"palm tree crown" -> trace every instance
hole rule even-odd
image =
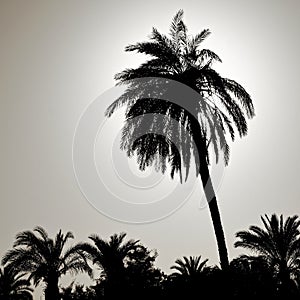
[[[188,278],[191,278],[196,277],[204,271],[208,259],[201,261],[201,256],[192,257],[192,255],[188,258],[184,256],[183,259],[178,259],[175,261],[175,265],[174,265],[170,268],[176,271],[173,274],[173,276],[180,276]]]
[[[31,300],[33,299],[32,294],[32,289],[30,286],[30,281],[26,279],[23,278],[24,274],[20,273],[19,273],[13,268],[9,267],[5,267],[2,269],[0,269],[0,299],[11,300]]]
[[[131,240],[125,241],[126,233],[112,235],[108,241],[101,238],[97,235],[91,235],[89,238],[94,242],[94,246],[88,243],[81,243],[77,245],[77,249],[87,255],[100,269],[100,279],[99,283],[105,287],[105,292],[106,296],[113,299],[124,296],[125,290],[129,288],[129,282],[135,278],[136,272],[130,273],[136,269],[131,267],[131,265],[136,266],[134,263],[142,259],[141,263],[146,265],[145,257],[143,254],[140,258],[140,250],[145,249],[139,242],[139,240]],[[142,271],[137,268],[137,272]],[[129,275],[132,278],[128,278]]]
[[[209,274],[210,269],[206,266],[207,260],[201,260],[201,256],[192,257],[194,256],[185,257],[185,256],[181,259],[177,259],[174,265],[170,268],[175,271],[169,275],[168,279],[167,284],[170,294],[171,293],[170,297],[177,298],[181,298],[183,297],[192,299],[199,291],[199,286],[205,285],[207,277]]]
[[[131,156],[136,150],[139,157],[140,168],[143,170],[158,158],[158,152],[162,163],[158,164],[163,172],[166,170],[164,161],[168,160],[172,167],[172,178],[175,171],[180,171],[182,161],[186,169],[186,179],[188,175],[190,160],[193,151],[189,145],[184,144],[185,139],[181,136],[181,155],[179,155],[171,140],[159,135],[152,134],[145,135],[136,140],[141,127],[148,127],[143,123],[130,122],[137,116],[144,114],[161,114],[177,121],[194,137],[199,133],[205,142],[205,147],[197,150],[205,153],[206,158],[209,163],[209,153],[205,149],[212,145],[217,159],[218,159],[220,149],[224,154],[225,163],[229,161],[229,148],[225,135],[228,131],[233,141],[235,137],[234,124],[240,136],[247,135],[247,125],[246,116],[250,118],[254,116],[253,104],[250,96],[242,86],[233,80],[221,77],[212,67],[213,62],[221,62],[220,56],[208,49],[199,49],[202,42],[211,34],[207,28],[194,36],[188,35],[187,28],[183,21],[183,12],[181,9],[173,19],[170,31],[170,37],[160,33],[157,29],[153,28],[150,41],[137,43],[126,47],[125,51],[136,51],[153,57],[135,69],[129,68],[119,73],[115,77],[119,84],[124,83],[129,84],[128,90],[107,108],[107,115],[111,116],[116,109],[122,105],[128,105],[126,116],[127,122],[123,129],[122,148],[127,150]],[[188,106],[194,108],[194,112],[198,117],[198,126],[189,112],[173,103],[156,99],[138,99],[138,90],[145,88],[135,84],[129,85],[131,80],[145,77],[157,77],[175,80],[190,87],[200,94],[199,101]],[[156,124],[156,126],[161,125],[166,133],[175,132],[174,124],[166,122],[165,124]],[[196,165],[200,165],[196,156],[195,158]],[[155,121],[153,117],[153,123],[147,126],[151,127]],[[190,99],[182,99],[183,103]],[[200,130],[196,129],[200,124]],[[154,81],[153,85],[158,82]]]
[[[136,250],[138,246],[139,241],[131,239],[125,242],[126,233],[112,235],[108,241],[101,238],[97,235],[91,235],[89,238],[94,242],[95,246],[88,243],[81,243],[76,246],[78,250],[89,255],[90,259],[101,268],[101,277],[105,279],[109,280],[113,277],[118,276],[123,272],[125,260],[129,256],[130,252]]]
[[[67,240],[73,238],[73,234],[69,231],[64,235],[61,230],[58,233],[54,239],[49,238],[47,232],[41,227],[37,227],[32,231],[24,231],[18,234],[14,243],[13,249],[7,252],[2,259],[2,263],[8,265],[18,271],[30,274],[29,279],[32,279],[35,285],[39,284],[42,280],[46,284],[45,295],[47,299],[56,300],[58,297],[58,281],[60,277],[68,272],[86,271],[91,275],[92,270],[88,265],[85,257],[76,250],[75,246],[71,247],[65,251],[64,250]]]
[[[281,283],[283,283],[298,276],[300,269],[300,229],[299,231],[300,221],[298,216],[289,217],[285,220],[283,219],[283,215],[278,216],[274,214],[270,217],[266,216],[261,217],[264,227],[263,229],[257,226],[250,226],[248,231],[241,231],[236,234],[236,236],[239,240],[235,242],[235,247],[241,247],[249,249],[260,255],[275,271],[276,275]]]

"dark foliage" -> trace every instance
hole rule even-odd
[[[42,280],[45,284],[45,296],[46,300],[59,300],[59,294],[58,283],[61,276],[69,272],[76,273],[80,271],[84,271],[91,275],[92,271],[87,262],[85,256],[77,251],[75,247],[71,247],[65,250],[65,247],[67,240],[73,238],[72,232],[68,232],[64,235],[60,230],[54,239],[49,238],[47,232],[41,227],[37,227],[32,231],[24,231],[18,234],[14,243],[13,249],[8,251],[4,256],[1,263],[13,269],[17,272],[24,273],[29,275],[29,280],[32,280],[35,285],[38,285]]]
[[[157,252],[147,248],[139,240],[127,239],[125,233],[112,235],[108,240],[103,239],[96,235],[89,236],[93,244],[82,242],[62,252],[66,241],[70,235],[59,232],[55,240],[50,239],[44,230],[39,227],[35,230],[42,233],[44,238],[29,231],[19,233],[13,249],[4,254],[3,262],[7,263],[0,271],[0,300],[32,300],[32,290],[30,280],[34,283],[43,281],[46,285],[45,293],[46,299],[73,300],[126,299],[174,299],[181,298],[192,299],[197,295],[214,299],[222,298],[235,299],[299,299],[300,295],[299,282],[300,275],[299,220],[298,216],[288,217],[285,221],[283,216],[272,215],[271,217],[266,216],[262,218],[265,229],[252,225],[248,231],[242,231],[237,233],[238,240],[236,246],[242,246],[256,252],[256,256],[242,255],[232,260],[228,269],[223,270],[216,266],[208,266],[208,259],[203,259],[199,256],[190,256],[177,259],[171,268],[172,273],[167,275],[155,266]],[[78,268],[77,263],[84,263],[86,270],[89,274],[94,268],[100,269],[100,275],[91,286],[72,283],[69,287],[47,286],[48,278],[44,273],[37,273],[38,265],[43,270],[53,270],[64,256],[64,262],[60,264],[64,269],[57,269],[63,274],[74,267]],[[53,260],[54,253],[58,259],[56,266]],[[29,255],[20,257],[13,253],[21,253]],[[71,260],[66,259],[71,253],[75,254]]]
[[[14,268],[7,266],[0,270],[0,300],[33,300],[32,293],[33,289],[31,287],[30,281],[24,278],[25,273],[19,272]]]
[[[89,236],[95,245],[88,243],[81,243],[77,245],[77,250],[83,253],[89,257],[93,263],[97,265],[101,270],[101,274],[98,285],[98,288],[103,291],[103,295],[107,298],[112,299],[126,295],[136,299],[142,295],[154,295],[158,289],[161,281],[163,277],[163,273],[153,265],[157,256],[156,251],[150,251],[137,240],[131,240],[125,241],[126,233],[112,235],[108,241],[105,240],[96,235]]]
[[[296,216],[288,217],[285,221],[282,214],[280,217],[274,214],[270,217],[266,215],[260,218],[265,228],[261,228],[257,226],[250,226],[249,231],[241,231],[236,234],[238,239],[235,244],[236,247],[243,247],[259,255],[259,258],[263,260],[268,267],[273,271],[273,275],[276,281],[278,291],[283,295],[288,295],[291,297],[298,293],[297,290],[297,285],[299,285],[300,259],[300,219]]]

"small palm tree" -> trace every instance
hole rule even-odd
[[[125,265],[126,259],[130,258],[130,254],[134,251],[138,249],[139,245],[139,240],[129,240],[125,242],[126,233],[112,235],[108,241],[101,238],[97,235],[91,235],[89,238],[94,242],[95,246],[88,243],[81,243],[76,246],[77,250],[86,255],[101,269],[101,278],[106,284],[106,290],[109,295],[121,292],[124,283],[125,277]]]
[[[172,275],[176,277],[183,277],[187,279],[191,279],[196,278],[203,272],[206,266],[208,259],[201,261],[201,256],[192,257],[192,255],[188,258],[184,256],[183,259],[178,259],[175,261],[175,265],[174,265],[170,268],[176,271],[172,274]]]
[[[38,285],[42,280],[45,284],[45,300],[59,300],[59,290],[58,283],[61,276],[69,272],[76,273],[80,271],[85,271],[91,275],[92,271],[88,264],[86,259],[83,254],[77,251],[75,245],[64,251],[65,246],[67,241],[73,237],[72,233],[68,232],[64,235],[61,230],[58,233],[54,239],[49,238],[47,232],[41,227],[37,227],[32,231],[24,231],[18,234],[14,243],[13,249],[7,252],[2,259],[2,263],[20,272],[29,274],[29,280],[33,280],[34,284]]]
[[[7,300],[33,300],[32,293],[32,289],[30,286],[30,281],[23,278],[25,273],[19,273],[13,268],[9,267],[5,267],[0,269],[0,299]]]
[[[278,280],[282,290],[286,290],[292,286],[292,281],[299,275],[300,267],[300,220],[297,215],[287,218],[284,222],[283,215],[278,216],[274,214],[270,217],[266,216],[260,218],[265,228],[263,229],[257,226],[250,226],[248,231],[241,231],[236,234],[236,236],[239,240],[235,242],[235,247],[242,247],[250,250],[260,255],[274,271],[274,274]]]
[[[127,83],[129,89],[107,108],[107,116],[111,116],[119,106],[127,105],[126,122],[123,128],[121,147],[130,156],[137,154],[140,169],[142,170],[156,162],[156,167],[164,173],[167,169],[165,164],[169,163],[171,167],[171,177],[173,178],[175,171],[181,173],[182,164],[186,169],[186,179],[188,176],[193,156],[196,167],[196,176],[200,175],[209,207],[217,241],[221,266],[224,270],[229,264],[226,243],[215,192],[211,179],[209,167],[210,162],[208,149],[212,147],[218,160],[219,152],[223,152],[226,165],[229,159],[229,146],[226,139],[226,133],[230,134],[232,141],[235,137],[235,128],[241,137],[247,135],[247,123],[246,119],[254,117],[254,110],[251,97],[242,86],[233,80],[221,77],[212,67],[213,62],[221,62],[219,56],[209,49],[200,49],[201,44],[209,36],[210,32],[207,28],[193,37],[188,35],[187,28],[182,20],[184,11],[180,10],[173,19],[169,37],[161,33],[154,27],[149,41],[137,43],[126,47],[125,51],[135,51],[151,56],[149,60],[137,68],[126,69],[115,76],[118,84]],[[160,89],[156,98],[139,98],[141,91],[149,89],[142,84],[136,84],[133,80],[146,77],[171,79],[191,88],[200,96],[195,100],[183,95],[182,106],[169,101],[164,101]],[[152,133],[153,128],[160,128],[164,134]],[[185,131],[192,136],[196,149],[187,137]],[[151,91],[157,90],[157,82],[153,79],[153,85]],[[171,120],[175,120],[180,125],[176,128]],[[183,108],[187,102],[192,111]],[[145,116],[145,120],[141,119],[138,123],[135,118]],[[157,116],[166,116],[163,122]],[[148,134],[140,135],[147,129]],[[178,140],[175,146],[172,139]],[[149,121],[151,114],[153,119]]]
[[[183,297],[192,299],[199,291],[199,286],[205,285],[207,281],[207,276],[210,269],[206,266],[207,260],[201,260],[201,256],[191,257],[193,256],[187,257],[184,256],[182,259],[177,259],[174,265],[170,268],[175,271],[169,275],[167,280],[167,284],[168,298],[181,298]]]
[[[129,256],[130,252],[136,250],[138,246],[139,241],[130,240],[125,242],[126,233],[112,235],[108,241],[101,238],[97,235],[91,235],[89,238],[94,242],[95,246],[88,243],[80,243],[77,245],[77,249],[88,255],[92,259],[93,263],[97,264],[101,268],[102,274],[102,278],[109,280],[113,277],[120,274],[124,268],[125,259]]]

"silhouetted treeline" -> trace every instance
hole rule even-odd
[[[150,250],[138,240],[126,240],[126,233],[114,234],[107,241],[95,234],[89,237],[92,242],[80,242],[66,248],[67,240],[74,237],[71,232],[63,234],[60,230],[53,240],[42,227],[38,227],[31,231],[25,231],[17,234],[13,247],[3,257],[0,272],[0,300],[28,300],[33,299],[32,292],[38,284],[43,283],[45,299],[62,300],[131,299],[156,299],[183,298],[190,299],[196,296],[203,297],[238,299],[296,299],[300,298],[300,234],[299,230],[300,220],[297,216],[289,217],[285,220],[280,216],[273,215],[261,217],[263,227],[255,226],[250,226],[248,231],[241,231],[236,234],[237,240],[234,246],[246,248],[250,250],[251,255],[241,255],[231,261],[229,267],[221,270],[218,266],[210,266],[207,259],[197,256],[184,257],[176,260],[168,275],[155,266],[158,251]],[[73,282],[69,287],[61,287],[59,281],[62,276],[68,273],[74,275],[79,272],[86,272],[95,282],[90,286],[86,286]]]

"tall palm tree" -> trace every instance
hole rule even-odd
[[[197,278],[204,270],[206,266],[208,259],[201,261],[201,256],[192,257],[192,255],[188,258],[184,256],[183,259],[178,259],[175,261],[175,265],[171,266],[171,269],[175,270],[175,271],[172,275],[176,277],[184,277],[190,279]]]
[[[33,280],[34,284],[38,285],[42,280],[45,284],[45,300],[59,300],[59,293],[58,282],[61,276],[67,273],[67,272],[76,273],[80,271],[86,271],[90,276],[92,271],[87,262],[87,261],[83,254],[76,250],[75,245],[64,251],[66,243],[69,239],[73,238],[73,235],[70,231],[65,234],[60,230],[54,239],[49,238],[47,232],[41,227],[37,227],[32,231],[24,231],[18,234],[14,243],[13,249],[8,251],[4,256],[2,260],[2,264],[7,264],[9,267],[21,272],[29,274],[29,280]]]
[[[11,300],[31,300],[33,299],[32,294],[32,289],[30,286],[30,281],[26,279],[23,278],[24,274],[18,272],[13,268],[9,267],[5,267],[0,269],[0,299]]]
[[[200,49],[200,45],[210,33],[207,28],[194,36],[188,35],[187,28],[183,21],[183,11],[179,10],[173,19],[169,36],[160,33],[157,29],[153,28],[150,41],[137,43],[126,47],[125,51],[135,51],[148,55],[152,58],[136,68],[126,69],[115,76],[118,84],[129,84],[124,94],[111,104],[105,113],[108,117],[112,115],[116,109],[123,105],[127,105],[126,120],[123,130],[121,148],[127,151],[129,156],[136,154],[138,158],[139,166],[141,170],[155,162],[157,168],[164,173],[167,169],[166,162],[171,165],[171,177],[173,178],[175,171],[181,173],[182,163],[186,170],[186,179],[189,173],[192,156],[196,164],[197,176],[200,176],[210,211],[218,246],[221,267],[225,269],[229,264],[226,244],[215,192],[211,179],[209,167],[209,146],[213,149],[218,160],[219,152],[223,152],[226,165],[229,159],[229,146],[225,137],[228,132],[233,141],[235,137],[235,128],[241,137],[247,135],[247,123],[246,119],[254,117],[254,110],[251,97],[242,86],[233,80],[221,77],[212,67],[213,62],[221,62],[219,56],[209,49]],[[199,96],[197,100],[186,98],[182,99],[182,105],[162,100],[164,96],[139,99],[140,91],[146,87],[138,84],[133,80],[146,77],[170,79],[181,83],[193,89]],[[145,128],[160,127],[165,134],[159,134],[151,133],[140,135]],[[191,141],[183,134],[185,130],[192,137],[196,147],[193,147]],[[147,116],[144,121],[136,122],[136,116]],[[184,130],[175,127],[171,120],[176,120]],[[157,114],[165,116],[164,122],[157,121]],[[183,107],[186,102],[194,111],[189,111]],[[181,143],[173,143],[171,139],[177,139]],[[153,116],[152,122],[149,122],[149,114]],[[155,79],[152,84],[157,88]],[[159,89],[157,95],[162,95]]]
[[[285,291],[291,286],[292,280],[299,276],[300,268],[300,219],[295,215],[284,220],[281,214],[279,218],[274,213],[271,217],[265,216],[261,218],[264,228],[264,229],[254,225],[250,226],[248,231],[241,231],[235,234],[239,240],[235,242],[235,247],[242,247],[250,250],[260,255],[268,264],[274,270],[274,274],[277,278],[279,283]]]

